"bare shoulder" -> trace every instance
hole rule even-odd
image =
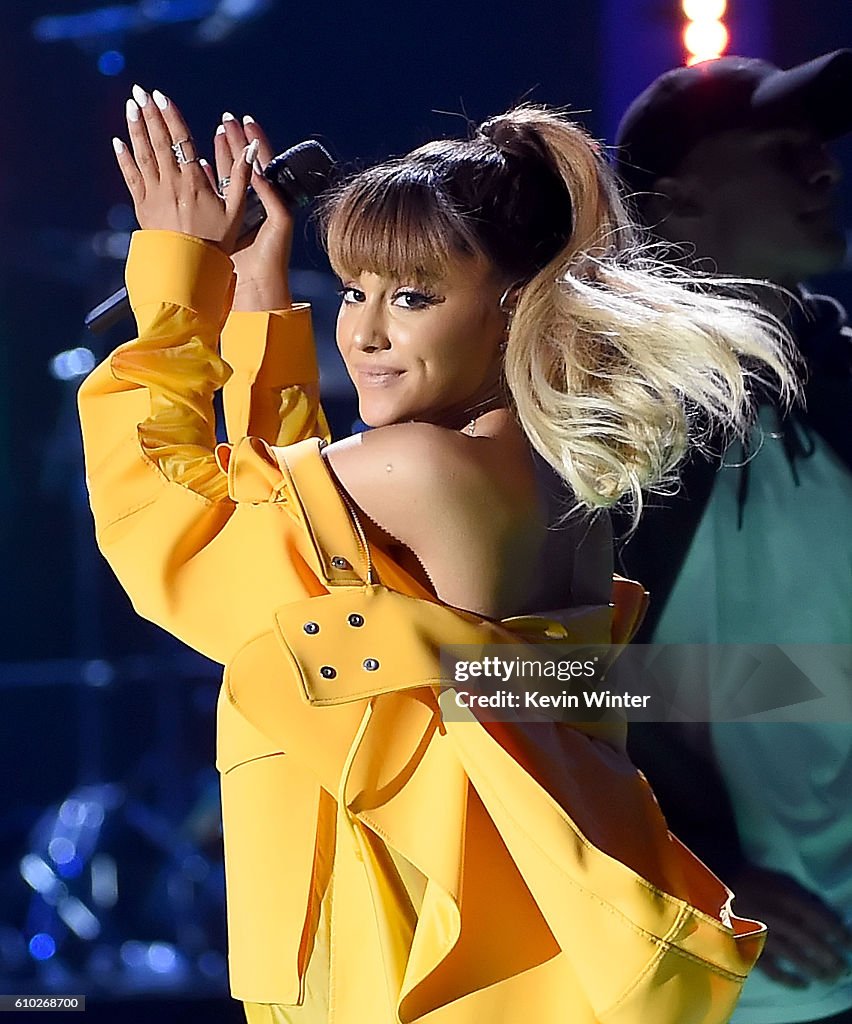
[[[328,445],[323,451],[324,456],[335,458],[339,453],[356,449],[389,452],[398,451],[402,454],[418,448],[424,450],[430,446],[437,445],[449,449],[459,436],[457,432],[430,423],[420,422],[405,422],[369,429]]]
[[[489,614],[499,610],[508,562],[520,559],[519,539],[525,539],[535,495],[521,482],[523,471],[513,473],[512,464],[519,461],[518,448],[491,437],[473,438],[432,424],[408,423],[378,428],[327,447],[323,452],[341,487],[382,532],[408,549],[428,574],[440,598],[448,603]]]
[[[404,423],[373,429],[328,446],[323,453],[338,481],[358,505],[381,526],[403,541],[422,532],[436,516],[464,515],[466,503],[477,498],[494,500],[499,497],[489,455],[483,444],[452,430],[426,423]],[[428,510],[429,518],[421,518]]]

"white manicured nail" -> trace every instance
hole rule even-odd
[[[245,115],[242,120],[243,125],[255,124],[255,119],[250,115]]]
[[[128,120],[132,122],[138,121],[140,116],[140,111],[136,102],[132,99],[128,99],[126,103],[126,115]]]
[[[222,116],[222,122],[232,121],[236,120],[235,116],[232,113],[225,111]]]
[[[247,164],[252,165],[256,159],[259,146],[259,140],[255,139],[250,143],[245,152],[245,159]]]
[[[168,98],[160,91],[155,89],[152,93],[152,96],[158,108],[165,111],[169,104]]]
[[[263,173],[263,169],[258,159],[254,159],[252,166],[255,173],[262,176]]]
[[[216,129],[215,135],[221,135],[225,133],[225,128],[224,124],[219,124]]]
[[[122,154],[126,148],[124,144],[121,139],[115,137],[112,139],[112,143],[115,153],[118,155]]]
[[[139,85],[134,84],[131,91],[133,96],[140,108],[145,106],[148,101],[148,95]]]
[[[206,168],[209,165],[207,160],[203,158],[199,158],[199,164],[202,168]]]

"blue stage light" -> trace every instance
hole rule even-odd
[[[131,969],[137,969],[143,966],[146,962],[146,957],[148,949],[146,944],[137,940],[130,940],[123,943],[120,949],[120,955],[121,959],[126,966]]]
[[[42,961],[50,959],[56,953],[56,944],[54,939],[48,933],[38,933],[32,937],[29,943],[29,950],[32,957],[37,960]]]
[[[147,955],[147,962],[152,971],[159,973],[170,973],[177,967],[177,957],[174,947],[167,943],[158,942],[154,942],[150,944]]]
[[[51,374],[55,379],[69,381],[85,376],[95,367],[96,360],[90,349],[83,347],[78,347],[58,354],[51,360],[49,365]]]
[[[68,798],[61,805],[59,811],[59,819],[62,823],[70,828],[74,827],[78,827],[84,824],[86,815],[86,808],[83,802],[74,798]]]
[[[62,836],[58,836],[51,839],[48,844],[48,853],[56,865],[63,865],[69,863],[75,857],[76,851],[76,847],[73,841],[67,837]]]
[[[125,67],[125,59],[123,54],[116,50],[108,50],[101,54],[98,60],[97,66],[100,73],[106,76],[115,76],[121,73]]]
[[[84,903],[75,896],[68,896],[58,902],[57,913],[60,918],[76,936],[86,941],[92,941],[100,935],[101,929],[100,922]]]
[[[220,0],[218,11],[219,13],[236,20],[248,17],[255,13],[257,8],[263,6],[256,0]]]
[[[68,861],[57,865],[57,873],[61,878],[69,879],[79,877],[83,870],[84,864],[81,856],[75,855]]]

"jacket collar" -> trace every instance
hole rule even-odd
[[[371,575],[370,557],[365,538],[361,537],[354,520],[354,512],[350,509],[332,477],[328,466],[320,451],[326,442],[313,437],[286,447],[272,449],[281,468],[292,484],[290,492],[297,502],[302,519],[309,533],[317,558],[317,567],[324,583],[331,589],[342,587],[362,587]]]

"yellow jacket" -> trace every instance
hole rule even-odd
[[[305,973],[315,947],[321,907],[330,907],[328,986],[337,1024],[468,1024],[473,1021],[569,1020],[574,1024],[711,1024],[726,1021],[763,942],[763,927],[730,913],[730,892],[668,833],[647,785],[621,752],[620,740],[561,726],[485,726],[474,719],[442,720],[438,650],[441,644],[546,641],[623,642],[642,610],[635,584],[616,583],[615,604],[579,617],[573,629],[533,616],[494,622],[439,604],[381,550],[370,547],[319,453],[328,431],[317,400],[317,373],[308,310],[229,315],[233,265],[220,251],[188,236],[150,230],[135,234],[126,273],[140,338],[121,347],[83,382],[80,399],[88,478],[99,544],[140,612],[226,667],[218,708],[218,766],[221,771],[232,992],[249,1003],[305,1004]],[[222,384],[231,445],[215,445],[212,396]]]

